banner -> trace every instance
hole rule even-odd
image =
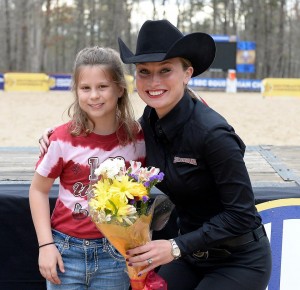
[[[221,90],[221,89],[225,91],[227,83],[225,77],[224,79],[218,78],[220,79],[206,78],[192,78],[189,83],[188,85],[192,87],[193,88],[216,89]],[[251,79],[237,79],[237,85],[236,83],[237,89],[237,91],[246,91],[261,92],[261,80]]]
[[[49,76],[45,74],[41,73],[5,73],[4,76],[4,90],[7,91],[39,91],[44,92],[49,91]]]
[[[50,90],[58,90],[69,91],[71,90],[72,82],[72,76],[68,74],[51,74],[49,75],[50,79]],[[131,94],[133,93],[134,89],[134,77],[130,75],[125,75],[126,80],[128,88],[128,93]]]
[[[70,91],[72,84],[72,78],[71,74],[50,74],[48,75],[40,73],[8,73],[4,74],[0,74],[0,90],[11,91],[49,91],[47,90],[56,91]],[[188,84],[191,88],[198,89],[209,89],[220,91],[226,91],[227,81],[225,78],[192,78]],[[262,92],[262,81],[254,79],[236,79],[236,83],[237,91],[245,91]],[[135,78],[131,75],[125,75],[129,94],[133,93],[135,89]]]
[[[3,90],[4,88],[4,75],[2,74],[0,74],[0,90]]]
[[[71,90],[72,80],[72,79],[71,75],[65,74],[51,74],[49,75],[50,79],[50,90],[69,91]]]
[[[285,199],[274,200],[256,205],[266,229],[267,235],[270,241],[272,253],[272,272],[268,287],[268,290],[284,290],[299,289],[300,278],[299,275],[300,251],[300,198],[289,198]]]
[[[239,41],[237,44],[237,53],[236,58],[237,64],[236,68],[238,73],[253,73],[255,72],[255,68],[256,48],[256,44],[255,42],[247,41]]]
[[[300,78],[266,78],[262,80],[262,93],[263,97],[272,96],[295,96],[300,97]]]

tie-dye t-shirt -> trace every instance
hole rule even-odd
[[[90,239],[99,238],[103,236],[96,227],[88,216],[87,192],[89,188],[90,183],[96,180],[94,170],[107,158],[120,156],[124,158],[127,166],[129,166],[129,160],[141,161],[144,166],[145,158],[145,144],[142,132],[140,132],[136,143],[131,143],[124,146],[120,146],[116,133],[105,136],[91,133],[86,136],[73,137],[68,130],[69,122],[56,128],[50,138],[50,145],[46,154],[37,162],[36,171],[42,176],[55,179],[59,178],[59,191],[57,201],[51,217],[51,224],[52,228],[74,237]]]

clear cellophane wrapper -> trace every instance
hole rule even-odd
[[[132,225],[129,225],[124,222],[120,223],[116,218],[108,222],[99,222],[97,219],[97,213],[90,210],[90,216],[97,227],[109,241],[121,254],[126,259],[126,251],[146,244],[147,242],[151,241],[151,236],[152,230],[160,230],[165,226],[174,207],[170,200],[164,195],[157,195],[149,204],[146,213],[138,216]],[[138,276],[138,273],[147,267],[135,267],[129,266],[126,262],[127,270],[130,280],[131,286],[133,290],[140,290],[145,289],[147,275],[148,273]]]

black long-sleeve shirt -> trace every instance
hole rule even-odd
[[[256,210],[252,188],[249,177],[243,158],[245,149],[245,145],[224,118],[208,106],[197,100],[193,99],[186,93],[176,106],[165,116],[159,120],[154,109],[147,106],[140,121],[144,132],[146,143],[146,155],[147,165],[157,167],[166,174],[163,181],[156,186],[163,192],[168,195],[175,205],[178,216],[178,224],[181,234],[175,239],[181,250],[182,255],[190,254],[197,250],[206,250],[221,243],[225,240],[238,236],[258,227],[261,223],[261,219]]]

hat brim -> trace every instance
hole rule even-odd
[[[185,58],[191,62],[194,69],[193,77],[194,77],[202,73],[208,69],[212,63],[215,57],[216,49],[215,43],[211,36],[207,34],[199,32],[197,32],[184,36],[176,42],[170,48],[166,53],[160,53],[158,52],[146,54],[134,55],[120,38],[118,38],[119,45],[120,51],[120,55],[123,62],[127,64],[134,63],[155,62],[159,62],[168,59],[177,57],[181,57]]]

